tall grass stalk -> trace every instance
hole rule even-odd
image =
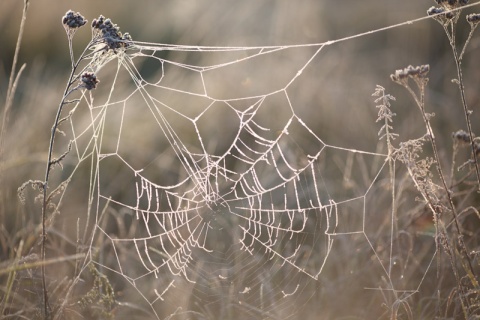
[[[24,0],[24,3],[20,25],[11,69],[4,108],[2,123],[0,131],[0,163],[4,163],[4,143],[8,122],[9,116],[17,86],[18,86],[18,82],[27,64],[22,65],[18,72],[16,72],[16,68],[22,40],[23,38],[24,30],[29,4],[29,0]],[[2,175],[3,168],[0,168],[0,181],[3,174]]]

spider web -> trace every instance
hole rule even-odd
[[[73,146],[68,158],[71,170],[70,180],[77,176],[88,176],[88,186],[78,182],[79,187],[89,189],[83,239],[88,248],[87,263],[94,262],[105,272],[126,282],[139,296],[146,301],[157,318],[183,313],[209,313],[219,318],[230,318],[226,306],[233,306],[238,313],[252,317],[286,318],[300,312],[325,282],[322,275],[332,255],[343,255],[335,249],[353,245],[370,247],[370,262],[388,279],[380,287],[397,295],[414,293],[418,287],[404,287],[394,283],[392,274],[395,263],[392,235],[389,250],[380,250],[369,233],[367,225],[376,205],[373,193],[384,187],[388,170],[386,153],[336,146],[329,143],[329,136],[322,137],[317,129],[309,127],[297,111],[302,108],[292,96],[300,89],[294,85],[325,48],[337,42],[288,46],[246,47],[204,47],[133,42],[127,49],[101,51],[91,55],[86,68],[96,73],[101,80],[97,90],[83,92],[67,118]]]

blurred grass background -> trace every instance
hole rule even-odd
[[[429,0],[414,1],[324,0],[273,1],[233,0],[212,2],[207,0],[193,1],[181,0],[171,1],[141,0],[105,1],[85,0],[79,1],[31,0],[18,64],[28,63],[26,69],[20,80],[9,121],[2,162],[2,177],[0,205],[0,261],[12,261],[20,242],[24,241],[22,257],[38,249],[40,207],[29,200],[25,206],[20,204],[16,193],[19,186],[28,179],[43,179],[50,128],[70,70],[67,39],[60,18],[70,9],[81,12],[90,22],[101,14],[111,19],[137,41],[208,46],[257,46],[317,43],[341,38],[425,16],[427,9],[436,3]],[[449,81],[456,75],[448,44],[442,29],[435,21],[428,20],[340,43],[325,48],[292,88],[293,104],[298,107],[297,114],[323,139],[333,145],[375,151],[379,125],[375,124],[376,110],[371,96],[376,84],[384,85],[397,99],[393,109],[398,115],[394,127],[404,140],[422,135],[424,130],[421,118],[407,93],[390,82],[389,75],[397,69],[411,65],[430,64],[431,68],[427,100],[427,105],[436,115],[433,121],[442,142],[441,147],[447,163],[451,148],[449,137],[453,131],[464,128],[464,117],[459,104],[458,89]],[[18,0],[1,0],[0,7],[0,100],[4,102],[22,9],[23,2]],[[353,315],[366,305],[361,292],[345,294],[342,288],[333,286],[322,290],[322,295],[347,296],[329,310],[322,310],[325,320],[341,315]],[[479,106],[478,85],[480,78],[476,58],[480,40],[478,35],[473,38],[464,61],[467,95],[470,105]],[[78,54],[90,39],[90,30],[84,27],[75,35],[74,46]],[[58,221],[58,238],[76,228],[70,224],[74,219],[63,216]],[[372,310],[363,310],[363,318],[368,319],[370,314],[381,315],[381,302],[376,300],[372,302]],[[61,249],[74,252],[71,246],[58,240],[57,251],[52,256],[63,254]],[[464,39],[468,31],[466,23],[462,23],[459,32],[459,39]],[[65,207],[74,207],[79,200],[73,198],[64,203]],[[350,307],[352,312],[340,302],[360,299]],[[478,132],[479,117],[474,113],[474,131]],[[360,266],[362,258],[355,258],[348,263]],[[62,266],[55,266],[52,273],[62,274]],[[219,123],[223,120],[219,114],[212,122]],[[385,212],[385,208],[379,208],[379,212]]]

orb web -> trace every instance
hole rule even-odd
[[[300,313],[324,283],[322,275],[333,254],[337,261],[342,254],[337,248],[366,246],[371,253],[368,264],[375,265],[384,281],[376,289],[393,292],[396,297],[413,293],[419,288],[399,285],[393,280],[396,264],[394,243],[402,241],[401,237],[392,236],[383,243],[369,232],[369,217],[375,214],[375,200],[372,194],[389,183],[386,151],[372,151],[334,145],[328,141],[342,130],[322,136],[318,128],[310,127],[298,111],[305,107],[296,103],[295,97],[303,86],[294,86],[324,49],[338,42],[285,46],[245,47],[209,47],[157,44],[133,41],[125,50],[98,52],[90,55],[85,68],[94,72],[101,81],[96,90],[82,92],[72,107],[67,119],[72,146],[64,168],[73,182],[77,177],[89,177],[86,185],[78,184],[88,190],[86,210],[81,219],[85,226],[82,239],[88,253],[84,264],[94,263],[108,276],[125,282],[117,290],[127,292],[132,289],[157,318],[182,314],[208,314],[223,318],[238,314],[254,317],[284,318]]]

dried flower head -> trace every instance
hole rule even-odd
[[[76,13],[71,10],[69,10],[62,19],[62,22],[64,26],[67,30],[68,32],[68,29],[77,29],[81,27],[86,24],[87,20],[79,13],[78,12]]]
[[[428,16],[433,16],[434,19],[443,25],[446,25],[450,23],[455,23],[458,19],[460,14],[460,10],[454,10],[468,4],[468,0],[434,0],[440,6],[439,8],[433,7],[429,8],[427,12]]]
[[[91,90],[96,88],[97,84],[99,81],[94,73],[88,72],[86,72],[81,76],[82,86],[88,90]]]
[[[469,144],[470,142],[470,137],[468,133],[466,131],[462,130],[458,130],[458,131],[453,133],[452,136],[453,139],[458,143],[463,145],[465,144]]]
[[[471,25],[473,27],[479,24],[480,22],[480,14],[477,14],[473,13],[466,16],[466,19]]]
[[[448,11],[444,8],[442,7],[435,7],[431,6],[427,11],[428,16],[433,16],[433,18],[442,24],[445,24],[450,22],[455,16],[456,15],[452,12]]]
[[[394,74],[391,75],[391,79],[396,82],[404,82],[408,80],[408,78],[417,79],[426,79],[426,75],[427,75],[430,69],[429,65],[423,65],[415,67],[409,65],[407,68],[396,70]]]
[[[107,18],[107,19],[101,14],[98,19],[94,19],[92,22],[92,27],[94,34],[98,34],[106,45],[106,50],[110,49],[114,50],[127,47],[131,45],[132,38],[129,33],[121,34],[119,27],[115,24],[113,24],[111,20]]]

